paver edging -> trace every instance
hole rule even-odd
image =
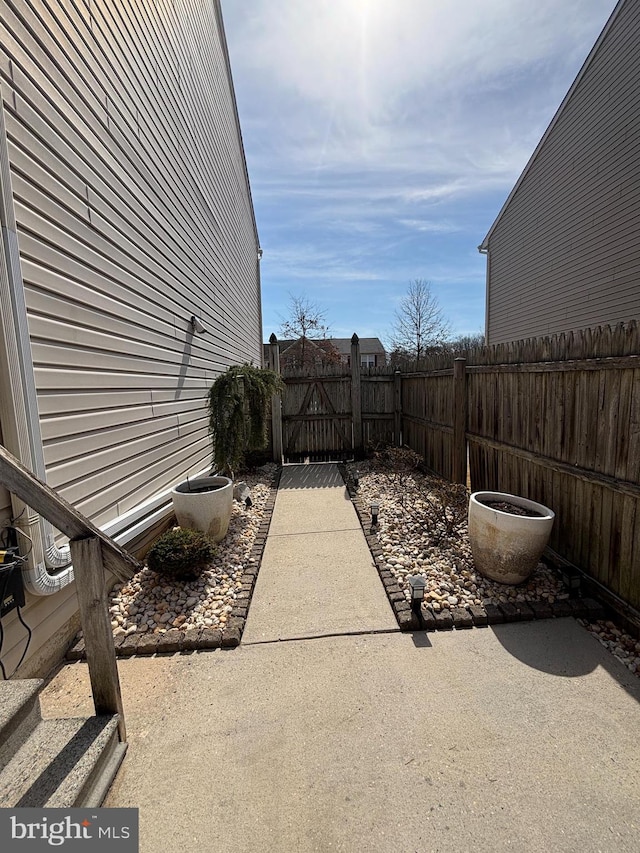
[[[414,611],[397,583],[396,578],[385,562],[381,545],[375,531],[370,528],[370,513],[358,496],[357,486],[349,475],[344,463],[337,464],[359,520],[373,560],[401,631],[426,630],[460,630],[510,622],[563,617],[569,616],[594,620],[605,618],[605,609],[600,602],[592,598],[559,599],[551,603],[544,600],[455,607],[449,610],[435,611],[424,601],[418,612]]]
[[[278,467],[273,476],[262,519],[249,555],[253,562],[247,562],[241,576],[241,586],[229,618],[224,628],[202,627],[182,631],[177,628],[172,628],[161,634],[134,634],[114,637],[114,646],[117,657],[147,656],[155,654],[172,654],[206,649],[233,648],[240,644],[261,562],[274,509],[282,468]],[[66,661],[86,660],[85,639],[81,639],[66,652]]]

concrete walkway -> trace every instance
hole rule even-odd
[[[243,639],[243,644],[364,632],[397,631],[398,626],[379,578],[356,514],[336,465],[313,464],[288,466],[283,469],[268,537]]]
[[[263,573],[251,613],[253,642],[208,653],[118,660],[131,747],[105,805],[140,808],[141,853],[156,853],[177,845],[206,853],[416,853],[444,853],[452,850],[597,853],[637,853],[640,828],[640,682],[571,618],[427,634],[375,633],[268,642],[287,633],[321,633],[330,625],[344,630],[348,611],[338,619],[345,586],[338,602],[311,581],[303,587],[317,603],[298,624],[291,621],[298,599],[282,608],[278,622],[273,600],[266,628],[257,617],[279,583],[278,542],[287,536],[285,508],[293,515],[299,545],[318,534],[315,512],[303,510],[302,495],[285,477],[269,542],[273,571]],[[42,698],[45,714],[80,714],[91,708],[85,664],[65,666]],[[339,484],[328,469],[317,470],[326,501],[327,538],[355,534],[347,500],[338,511]],[[368,600],[366,621],[377,631],[388,624],[385,607]],[[376,584],[358,558],[353,591]],[[321,550],[308,544],[296,563],[301,568]],[[351,552],[340,552],[341,572],[352,566]]]

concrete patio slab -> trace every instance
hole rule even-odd
[[[578,853],[637,853],[640,828],[640,682],[572,618],[544,620],[438,633],[353,633],[396,625],[360,529],[274,534],[270,532],[242,644],[237,649],[118,661],[130,746],[105,806],[140,808],[140,853],[155,853],[177,844],[208,853],[362,853],[477,851],[481,853],[566,851]],[[87,665],[66,666],[42,694],[43,716],[91,714]],[[335,465],[314,473],[308,470],[284,472],[305,500],[316,494],[316,517],[324,501],[343,487],[339,484],[312,487],[335,477]],[[277,641],[297,634],[325,636]]]
[[[344,633],[398,630],[398,625],[378,575],[356,514],[336,465],[332,464],[289,465],[283,468],[268,537],[242,640],[243,644]]]
[[[452,632],[343,637],[250,646],[174,658],[119,661],[130,742],[128,754],[105,805],[140,808],[141,853],[156,853],[176,844],[211,853],[321,853],[486,851],[637,853],[640,827],[640,683],[571,618]],[[81,689],[90,696],[85,664],[74,664],[58,675],[57,710],[64,711]]]
[[[337,530],[361,530],[360,523],[345,486],[343,486],[310,491],[300,490],[279,490],[269,533],[270,537],[293,533],[330,532]]]
[[[243,644],[299,637],[381,630],[398,630],[398,626],[379,578],[362,532],[360,527],[354,530],[269,536],[242,640]]]

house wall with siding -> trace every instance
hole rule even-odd
[[[148,2],[60,3],[48,5],[3,3],[2,82],[19,239],[49,483],[100,525],[181,477],[207,463],[209,451],[203,399],[212,380],[231,363],[261,359],[257,240],[217,4],[184,0],[175,4]],[[198,314],[209,333],[192,336],[187,327],[190,315]]]
[[[488,343],[496,343],[640,318],[640,3],[628,2],[623,4],[585,67],[583,75],[557,115],[556,121],[525,171],[519,185],[489,235],[487,322]]]
[[[0,526],[6,524],[10,521],[12,513],[11,500],[8,490],[0,483]],[[0,444],[3,444],[2,430],[0,425]]]
[[[261,317],[257,236],[218,0],[152,0],[53,0],[22,3],[0,0],[0,83],[7,130],[12,183],[48,483],[100,526],[208,464],[210,455],[205,399],[213,379],[231,363],[261,363]],[[68,620],[73,592],[68,590],[31,604],[35,623],[49,620],[50,634]],[[208,333],[192,335],[188,318],[199,316]],[[0,489],[0,516],[7,500]]]

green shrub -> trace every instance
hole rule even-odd
[[[175,528],[165,533],[157,540],[149,551],[147,557],[147,563],[149,568],[170,580],[195,580],[201,573],[214,560],[216,549],[212,542],[202,533],[194,530],[183,528]]]
[[[213,445],[213,460],[215,469],[233,479],[235,470],[242,464],[247,452],[261,449],[266,447],[269,405],[273,395],[282,392],[284,386],[279,375],[270,369],[245,364],[231,366],[215,380],[209,391],[208,398],[209,424]]]

